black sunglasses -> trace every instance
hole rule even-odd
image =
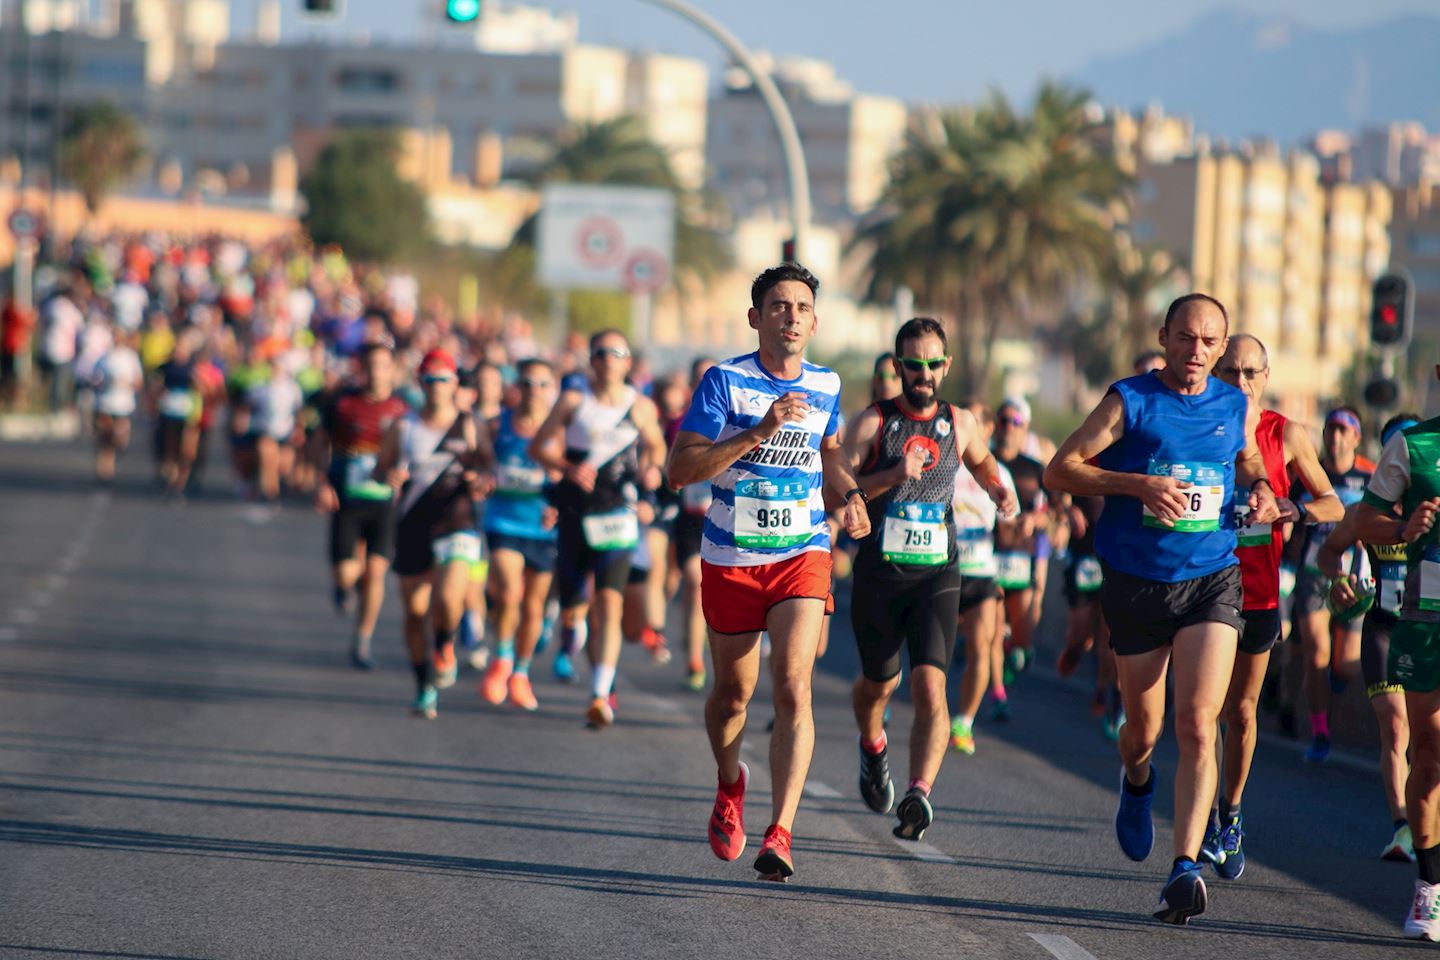
[[[597,359],[607,356],[619,359],[627,358],[631,355],[629,350],[624,348],[606,347],[601,347],[594,350],[591,355],[593,359]]]

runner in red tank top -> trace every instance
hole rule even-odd
[[[1282,630],[1278,611],[1280,562],[1285,538],[1282,523],[1249,526],[1238,518],[1237,553],[1242,573],[1244,630],[1240,637],[1232,678],[1221,717],[1225,727],[1221,784],[1201,853],[1224,879],[1238,879],[1244,867],[1241,801],[1256,746],[1256,708],[1272,649]],[[1256,437],[1276,499],[1287,522],[1313,523],[1334,522],[1345,510],[1333,491],[1307,430],[1276,412],[1264,410],[1256,427]],[[1215,371],[1216,376],[1247,393],[1260,408],[1269,376],[1268,353],[1259,339],[1246,334],[1235,334]],[[1313,500],[1307,511],[1292,503],[1288,468],[1292,466]],[[1237,505],[1246,501],[1237,495]]]

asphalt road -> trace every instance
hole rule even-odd
[[[950,756],[934,790],[937,820],[922,845],[903,844],[859,801],[847,682],[854,660],[844,606],[816,690],[818,750],[796,832],[797,877],[787,885],[756,882],[748,856],[728,865],[713,858],[704,839],[715,774],[700,721],[702,698],[680,689],[681,664],[658,667],[630,648],[621,667],[619,725],[600,735],[581,729],[585,690],[555,684],[546,655],[536,665],[538,714],[484,706],[469,674],[442,697],[438,722],[413,720],[395,602],[388,602],[377,643],[380,669],[360,675],[346,665],[346,626],[329,607],[322,520],[298,505],[266,519],[226,495],[221,469],[212,469],[212,494],[169,508],[152,492],[143,455],[127,459],[115,491],[93,488],[83,446],[0,445],[0,956],[170,958],[926,957],[1133,958],[1243,957],[1384,958],[1426,948],[1398,938],[1414,870],[1377,859],[1389,829],[1375,774],[1339,765],[1306,769],[1291,746],[1263,743],[1246,804],[1249,868],[1234,884],[1210,878],[1211,910],[1187,929],[1164,926],[1149,917],[1169,865],[1169,824],[1161,819],[1151,861],[1133,865],[1118,851],[1111,826],[1118,761],[1090,715],[1084,693],[1032,671],[1013,687],[1014,721],[979,725],[976,757]],[[770,711],[763,692],[750,716],[750,841],[757,846],[768,808],[764,723]],[[1158,813],[1168,814],[1173,746],[1161,749]],[[903,742],[909,709],[896,707],[891,742]]]

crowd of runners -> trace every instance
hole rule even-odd
[[[207,472],[223,471],[262,522],[285,497],[309,499],[328,519],[333,606],[349,618],[348,659],[369,671],[381,610],[395,573],[417,716],[434,718],[465,668],[487,703],[538,710],[532,671],[542,653],[555,682],[590,684],[583,723],[598,731],[624,720],[614,687],[623,645],[636,643],[705,701],[705,722],[719,777],[708,837],[716,857],[735,861],[747,847],[742,739],[762,668],[773,677],[772,806],[754,868],[767,880],[792,876],[791,835],[815,744],[810,680],[828,639],[837,576],[864,580],[847,609],[862,666],[853,686],[860,799],[876,813],[895,813],[894,836],[918,842],[937,816],[932,790],[947,752],[975,754],[977,722],[1010,719],[1007,686],[1031,666],[1048,583],[1056,577],[1068,609],[1057,672],[1093,671],[1095,719],[1122,759],[1114,832],[1123,854],[1139,862],[1153,850],[1154,749],[1171,714],[1177,742],[1173,860],[1156,917],[1181,924],[1207,908],[1204,867],[1231,881],[1245,870],[1243,801],[1262,707],[1274,709],[1282,729],[1310,736],[1306,761],[1327,761],[1333,694],[1362,683],[1379,725],[1387,859],[1418,864],[1405,936],[1440,940],[1440,540],[1440,422],[1402,413],[1383,425],[1378,462],[1363,458],[1363,418],[1348,406],[1327,412],[1318,450],[1308,428],[1265,407],[1270,362],[1263,342],[1231,326],[1223,304],[1201,293],[1178,298],[1158,325],[1160,349],[1143,357],[1058,448],[1034,432],[1026,401],[948,403],[951,348],[940,322],[910,318],[874,365],[867,406],[846,421],[839,375],[804,358],[817,329],[817,279],[797,264],[781,264],[755,279],[747,315],[756,350],[654,375],[617,329],[542,349],[522,320],[482,324],[420,300],[414,281],[349,264],[338,250],[118,236],[83,246],[46,280],[38,319],[39,371],[47,403],[77,406],[94,439],[96,480],[111,484],[127,447],[151,450],[157,487],[178,509]],[[888,704],[904,679],[914,708],[901,790],[890,775]],[[960,671],[958,699],[946,696],[950,670]]]

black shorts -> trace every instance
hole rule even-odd
[[[1133,576],[1103,564],[1104,582],[1100,591],[1101,608],[1111,632],[1111,644],[1116,654],[1121,656],[1147,653],[1170,645],[1176,633],[1183,628],[1204,623],[1224,623],[1239,631],[1245,626],[1239,612],[1243,601],[1240,568],[1237,564],[1208,575],[1172,583]]]
[[[599,551],[591,548],[585,538],[580,515],[566,510],[562,513],[557,528],[557,542],[556,589],[561,606],[567,608],[588,602],[594,589],[609,589],[622,592],[629,579],[633,549]]]
[[[672,538],[675,545],[677,565],[683,568],[688,560],[700,554],[706,518],[705,514],[698,514],[682,512],[675,521]]]
[[[1000,592],[994,578],[990,577],[962,576],[957,615],[962,614],[986,601],[1000,598]]]
[[[396,525],[395,555],[392,567],[399,576],[415,576],[430,573],[442,559],[445,563],[464,560],[473,567],[483,560],[483,539],[471,528],[447,531],[443,529],[437,530],[426,519],[408,520],[403,516]]]
[[[1361,657],[1362,676],[1369,697],[1392,693],[1403,693],[1402,685],[1390,683],[1388,677],[1388,663],[1391,632],[1397,622],[1397,618],[1382,611],[1373,610],[1364,617],[1362,632]]]
[[[522,555],[526,569],[536,573],[553,574],[556,568],[558,548],[555,539],[538,539],[491,532],[486,535],[491,553],[502,550],[511,551]]]
[[[1244,625],[1239,638],[1238,652],[1255,656],[1268,653],[1280,639],[1281,631],[1281,620],[1279,610],[1275,608],[1270,609],[1241,611]]]
[[[367,555],[391,559],[395,549],[395,526],[393,514],[393,500],[346,500],[332,515],[330,533],[330,557],[332,564],[354,559],[358,541],[365,541]]]
[[[901,667],[901,650],[908,647],[911,668],[926,664],[946,672],[953,657],[957,629],[958,607],[962,588],[960,574],[948,566],[945,571],[932,577],[912,580],[869,580],[866,589],[853,591],[851,603],[852,622],[864,676],[874,682],[886,682],[899,674]]]

